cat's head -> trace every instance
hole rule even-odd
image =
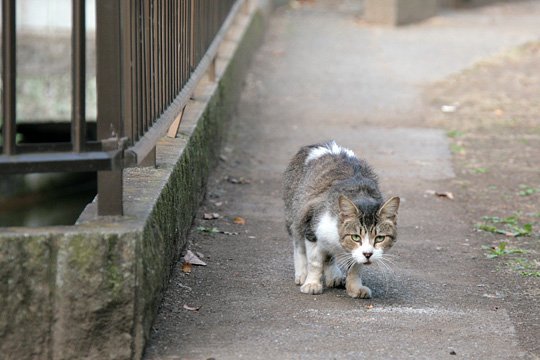
[[[397,217],[400,201],[399,197],[393,197],[389,199],[381,205],[372,203],[362,204],[364,209],[362,210],[360,204],[357,205],[344,195],[340,195],[338,200],[339,202],[339,221],[338,230],[342,247],[351,254],[352,258],[358,263],[365,264],[369,264],[373,261],[382,260],[384,252],[392,247],[397,238]]]

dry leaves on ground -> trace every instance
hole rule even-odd
[[[190,311],[199,311],[201,307],[199,306],[192,306],[185,304],[184,303],[183,308]]]
[[[188,263],[194,265],[202,266],[206,266],[207,264],[203,261],[196,255],[190,250],[187,250],[187,251],[184,257],[184,263]]]
[[[218,219],[220,218],[220,214],[216,213],[204,213],[203,215],[203,219],[206,220],[211,220]]]
[[[431,195],[438,196],[436,197],[446,198],[452,200],[454,199],[454,196],[452,192],[441,192],[433,190],[426,190],[426,194]]]
[[[244,225],[246,224],[246,220],[243,218],[238,216],[233,219],[233,223],[239,225]]]

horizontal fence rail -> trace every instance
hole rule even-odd
[[[239,9],[248,0],[96,0],[96,44],[97,138],[93,139],[89,136],[85,105],[86,95],[86,27],[85,0],[72,0],[71,80],[72,85],[70,143],[52,142],[45,138],[33,143],[17,142],[17,61],[16,0],[2,0],[2,137],[0,160],[0,174],[65,171],[98,171],[98,214],[103,215],[122,215],[122,169],[127,166],[133,166],[155,162],[155,146],[188,102],[195,87],[213,64],[219,46]]]

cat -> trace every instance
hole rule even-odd
[[[354,298],[370,298],[372,294],[371,289],[363,285],[360,275],[361,266],[384,260],[384,252],[392,247],[397,238],[397,214],[401,198],[394,196],[385,201],[379,189],[377,176],[368,163],[356,157],[353,151],[337,145],[335,141],[302,147],[292,159],[283,176],[283,197],[285,205],[286,229],[293,242],[294,254],[295,284],[300,285],[301,293],[318,294],[323,292],[322,277],[327,288],[345,285],[348,295]]]

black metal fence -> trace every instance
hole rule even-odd
[[[122,168],[155,162],[155,146],[184,108],[198,82],[214,65],[218,47],[234,17],[247,0],[96,0],[97,140],[88,140],[85,101],[86,50],[85,45],[85,0],[72,0],[72,92],[71,139],[70,143],[48,142],[46,138],[40,143],[17,143],[17,95],[16,91],[17,73],[17,61],[16,0],[2,0],[2,141],[0,159],[0,174],[65,171],[98,171],[98,215],[122,215]]]

